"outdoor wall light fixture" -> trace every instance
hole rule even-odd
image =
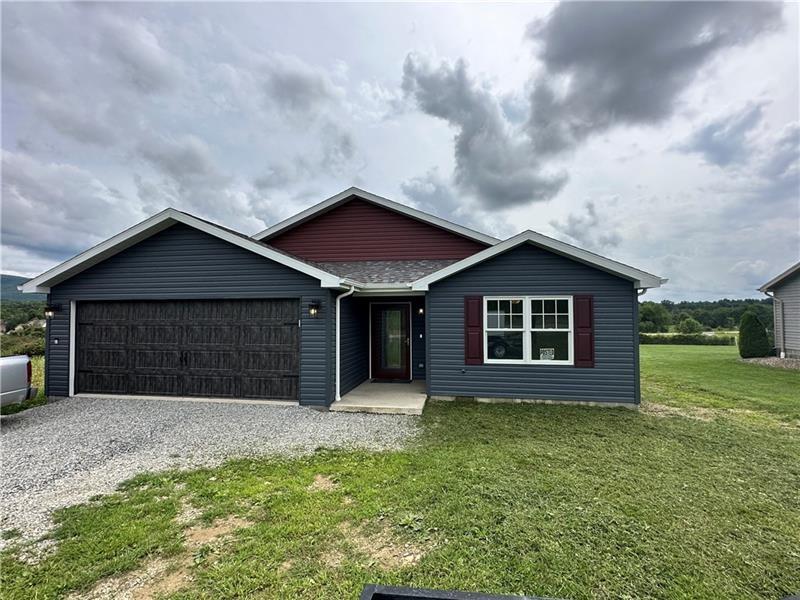
[[[320,303],[317,301],[311,301],[308,306],[308,312],[310,317],[315,318],[318,316],[320,308]]]
[[[424,309],[423,307],[419,307],[418,309],[418,313],[419,315],[423,315],[424,313]]]
[[[49,305],[45,307],[44,314],[46,319],[50,319],[53,318],[56,312],[60,311],[61,307],[60,305]]]

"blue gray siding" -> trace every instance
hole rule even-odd
[[[429,344],[429,393],[434,396],[490,397],[628,403],[638,403],[637,294],[631,282],[530,245],[523,245],[432,285],[428,294]],[[464,296],[592,294],[594,300],[595,368],[580,368],[564,365],[516,365],[498,364],[464,365]]]
[[[419,309],[425,306],[424,296],[400,297],[367,297],[351,296],[342,299],[341,304],[342,317],[340,334],[342,358],[341,369],[341,394],[343,395],[369,378],[369,314],[371,302],[391,303],[395,302],[400,303],[411,302],[412,379],[423,380],[426,375],[426,359],[425,314],[419,315]]]
[[[775,320],[774,319],[775,345],[779,350],[783,350],[788,357],[800,358],[800,272],[798,272],[783,281],[774,288],[774,298],[778,301],[773,301]]]
[[[369,378],[369,344],[368,305],[361,299],[351,296],[341,299],[341,321],[340,325],[341,369],[340,394],[344,395]]]
[[[177,299],[299,298],[301,305],[301,331],[300,400],[302,404],[325,405],[331,402],[332,382],[329,349],[332,343],[330,292],[321,288],[318,280],[182,224],[177,224],[53,287],[48,300],[53,304],[61,304],[61,309],[51,321],[48,331],[46,393],[51,396],[66,396],[69,391],[69,335],[70,301],[96,300]],[[315,300],[321,304],[319,318],[309,318],[308,304]]]

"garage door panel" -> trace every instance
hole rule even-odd
[[[106,344],[113,345],[118,345],[125,344],[128,338],[128,328],[125,326],[92,322],[90,323],[84,323],[79,329],[77,338],[79,344],[90,341],[94,345]]]
[[[81,351],[79,357],[80,363],[83,369],[91,370],[96,369],[127,369],[128,353],[123,350],[95,349]]]
[[[125,394],[260,398],[265,399],[296,399],[298,395],[299,367],[299,304],[297,300],[192,300],[184,301],[78,302],[77,318],[76,387],[78,392]]]
[[[136,321],[169,322],[177,321],[182,319],[182,308],[181,304],[176,302],[163,301],[161,302],[131,302],[129,305],[129,311],[128,319]]]
[[[297,347],[298,339],[297,325],[287,325],[249,324],[243,326],[241,340],[244,345],[249,346],[271,346],[293,348]]]
[[[170,370],[179,371],[182,369],[182,355],[180,350],[133,350],[134,361],[133,368],[137,370],[142,369]]]
[[[130,343],[137,345],[147,344],[170,345],[178,345],[182,343],[183,328],[179,326],[158,324],[143,324],[137,325],[135,324],[130,326]]]
[[[236,386],[237,378],[230,376],[209,376],[197,375],[185,380],[186,390],[185,394],[189,396],[222,397],[238,397]]]
[[[100,303],[87,303],[81,312],[82,318],[88,321],[116,321],[127,320],[130,309],[130,304],[123,302],[104,302]]]
[[[230,325],[190,325],[187,329],[187,344],[193,344],[216,345],[234,345],[238,343],[240,338],[239,331],[239,327]]]
[[[76,384],[79,391],[93,393],[116,394],[124,394],[128,393],[128,377],[126,373],[115,374],[109,373],[78,372]]]
[[[193,351],[186,354],[186,367],[191,370],[235,371],[241,367],[238,363],[239,353],[232,351]]]
[[[268,378],[250,377],[244,377],[243,382],[241,397],[246,398],[268,398],[285,400],[297,398],[298,393],[298,377],[272,377]]]
[[[216,323],[221,323],[240,320],[241,310],[240,305],[241,301],[232,301],[221,300],[217,301],[193,301],[185,303],[185,309],[184,318],[197,321],[210,321]]]
[[[293,374],[298,371],[299,363],[298,357],[296,353],[289,351],[270,351],[252,352],[243,352],[243,370],[250,372],[271,372],[285,374]]]
[[[181,390],[180,382],[181,378],[179,375],[167,375],[163,374],[132,374],[129,379],[127,394],[156,395],[181,395]]]
[[[247,320],[268,320],[280,322],[289,322],[296,321],[298,317],[297,312],[297,305],[296,301],[290,300],[277,300],[267,303],[256,301],[244,301],[242,304],[242,319]]]

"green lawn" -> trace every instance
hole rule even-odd
[[[759,416],[770,416],[800,424],[800,372],[750,364],[738,360],[736,347],[716,346],[669,346],[663,348],[641,346],[642,386],[644,400],[679,407],[698,407],[755,411]]]
[[[644,399],[671,407],[672,415],[652,405],[643,411],[561,406],[488,405],[432,403],[425,410],[420,441],[407,451],[384,453],[321,451],[308,458],[234,461],[214,470],[142,476],[123,486],[118,493],[58,514],[57,550],[36,566],[25,565],[9,552],[2,557],[2,596],[8,598],[48,598],[91,588],[99,578],[166,561],[171,584],[155,589],[172,598],[357,598],[363,584],[370,582],[571,598],[776,598],[800,591],[800,433],[796,419],[800,405],[800,374],[738,363],[734,347],[642,347]],[[194,534],[175,518],[190,505],[199,510],[206,525],[233,514],[245,520],[243,526],[205,546],[192,542]],[[317,476],[325,476],[319,490],[308,489]]]

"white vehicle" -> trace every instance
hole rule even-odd
[[[0,406],[17,403],[36,397],[38,391],[36,387],[31,387],[32,367],[31,359],[25,355],[19,355],[0,358]]]

